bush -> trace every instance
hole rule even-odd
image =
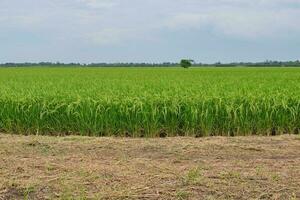
[[[187,59],[182,59],[180,63],[181,67],[186,68],[188,68],[192,66],[192,64],[193,60]]]

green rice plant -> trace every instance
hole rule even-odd
[[[164,136],[217,136],[258,135],[299,134],[300,124],[300,69],[296,68],[192,68],[188,70],[177,68],[1,68],[0,73],[0,132],[6,132],[24,134],[32,134],[65,135],[71,134],[97,136],[155,137]]]

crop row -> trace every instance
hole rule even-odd
[[[298,133],[300,126],[300,99],[287,98],[279,102],[277,99],[251,99],[247,98],[221,99],[215,99],[213,98],[196,101],[192,101],[176,99],[167,99],[142,101],[137,99],[133,100],[98,100],[86,99],[73,102],[40,99],[36,100],[17,101],[4,99],[0,100],[0,127],[2,131],[24,134],[75,134],[99,136],[123,136],[144,137],[167,136],[197,136],[222,135],[228,136],[257,134],[262,135],[272,135],[286,133]]]

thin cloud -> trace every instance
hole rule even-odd
[[[89,34],[88,32],[84,38],[89,42],[95,45],[101,45],[99,46],[105,45],[103,46],[110,45],[116,45],[121,43],[132,38],[134,38],[134,35],[133,37],[134,30],[129,29],[115,28],[106,28],[108,29],[103,29],[99,31],[90,33]]]
[[[300,34],[300,28],[298,20],[300,18],[300,14],[299,10],[292,7],[282,8],[276,7],[276,9],[267,9],[266,7],[256,6],[255,9],[247,7],[233,6],[234,5],[229,5],[217,7],[211,7],[201,8],[200,11],[194,12],[182,12],[169,17],[165,20],[165,24],[169,29],[178,30],[190,29],[199,30],[210,30],[217,35],[222,35],[240,38],[247,38],[251,39],[256,38],[262,38],[271,37],[273,38],[288,37],[291,32]],[[241,1],[238,0],[219,0],[222,2],[232,2],[236,3]],[[270,1],[257,1],[257,3],[262,3],[266,4]]]
[[[79,2],[87,5],[88,7],[93,8],[111,8],[116,6],[120,4],[119,3],[115,1],[111,0],[78,0]]]
[[[201,44],[202,49],[212,48],[216,46],[225,48],[230,47],[230,51],[226,51],[226,56],[234,58],[243,50],[244,44],[259,44],[264,43],[264,50],[263,55],[281,55],[274,50],[284,44],[288,47],[293,46],[293,50],[286,51],[286,55],[296,55],[300,41],[299,37],[300,31],[299,21],[300,15],[300,0],[171,0],[41,0],[0,0],[0,52],[2,61],[16,57],[16,41],[29,40],[24,47],[26,55],[32,55],[32,59],[36,57],[37,48],[47,49],[47,52],[40,52],[44,57],[55,55],[58,47],[73,52],[76,45],[78,52],[66,54],[65,59],[69,60],[85,56],[83,50],[91,55],[98,55],[102,51],[111,61],[116,56],[118,60],[125,59],[130,60],[130,55],[136,55],[138,60],[152,56],[152,60],[162,58],[177,60],[183,54],[187,56],[198,56],[200,49],[186,47],[185,44]],[[128,53],[128,55],[118,49],[119,45],[132,51],[138,51],[134,54]],[[212,59],[216,56],[213,48],[206,57]],[[253,52],[261,52],[262,47],[258,45]],[[111,49],[110,54],[106,49]],[[87,58],[93,60],[92,56]]]

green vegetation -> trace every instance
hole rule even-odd
[[[103,136],[112,136],[154,137],[166,134],[170,136],[183,135],[195,136],[224,135],[228,136],[257,134],[262,135],[276,135],[286,133],[294,133],[299,134],[300,122],[300,69],[295,68],[193,68],[186,70],[179,68],[78,68],[0,68],[0,131],[24,134],[73,134]]]
[[[188,68],[192,66],[192,63],[195,61],[188,59],[182,59],[180,63],[181,67],[186,68]]]

